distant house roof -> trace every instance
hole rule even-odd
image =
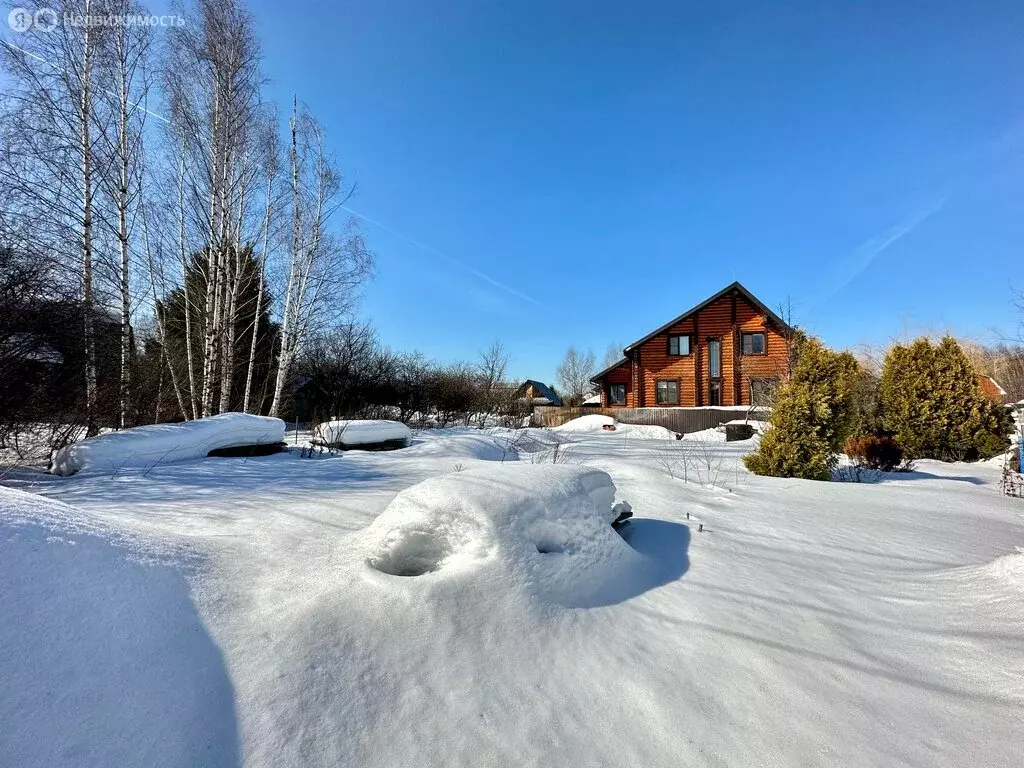
[[[536,380],[526,380],[516,392],[523,392],[527,387],[532,385],[533,389],[537,396],[535,399],[544,399],[554,406],[561,406],[562,402],[560,396],[544,383]]]
[[[16,358],[27,361],[58,365],[64,362],[63,355],[51,346],[42,341],[36,334],[28,332],[18,332],[7,337],[4,344]]]
[[[992,377],[981,374],[977,375],[978,384],[984,394],[1000,403],[1005,403],[1008,396],[1008,394]]]
[[[666,331],[674,325],[682,321],[735,290],[783,331],[791,332],[792,328],[758,299],[738,281],[735,281],[723,289],[647,335],[627,346],[623,352],[628,352],[635,347]]]

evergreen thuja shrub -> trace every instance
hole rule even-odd
[[[885,361],[879,387],[882,418],[885,430],[894,437],[908,459],[929,458],[944,460],[975,460],[995,455],[1007,449],[1012,423],[1008,410],[985,396],[979,387],[974,369],[958,343],[952,337],[944,337],[937,345],[922,337],[909,345],[896,345],[889,352]]]
[[[829,480],[838,462],[837,453],[851,430],[855,416],[853,386],[858,367],[850,353],[837,353],[827,349],[818,340],[809,338],[802,343],[799,358],[788,381],[780,390],[773,408],[769,428],[765,433],[757,451],[743,459],[747,468],[759,475],[824,480]]]

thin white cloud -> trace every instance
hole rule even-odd
[[[369,217],[347,206],[342,206],[342,209],[366,222],[408,242],[421,249],[433,254],[466,271],[479,279],[520,299],[540,307],[547,307],[543,303],[528,295],[499,281],[492,277],[457,259],[431,246],[421,242],[383,223]]]

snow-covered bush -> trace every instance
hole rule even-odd
[[[69,475],[88,470],[115,472],[122,468],[152,467],[160,464],[206,457],[211,451],[236,447],[275,444],[284,441],[285,425],[281,419],[240,413],[228,413],[183,423],[150,425],[104,434],[71,444],[56,453],[50,470],[57,475]]]
[[[404,423],[388,420],[335,420],[319,424],[314,430],[312,442],[317,445],[335,448],[369,447],[374,446],[393,448],[407,447],[412,442],[412,432]]]

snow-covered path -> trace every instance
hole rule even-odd
[[[168,714],[182,740],[210,740],[235,731],[238,744],[211,752],[211,764],[388,766],[683,765],[1011,766],[1018,765],[1024,724],[1024,552],[1024,506],[999,494],[995,467],[921,462],[916,472],[869,485],[754,478],[738,462],[750,445],[659,440],[626,431],[576,435],[561,456],[608,472],[637,517],[629,543],[656,564],[656,574],[638,586],[582,609],[539,599],[501,570],[469,570],[455,579],[368,580],[358,543],[361,532],[400,491],[420,481],[457,470],[475,471],[511,456],[486,434],[454,431],[421,436],[409,450],[300,459],[294,454],[251,459],[213,459],[109,476],[46,478],[24,488],[73,505],[93,530],[157,559],[187,582],[197,615],[223,659],[223,673],[233,697],[235,729],[184,727],[180,710]],[[663,467],[679,449],[717,478],[715,489],[670,477]],[[87,743],[79,764],[110,764],[102,743]],[[187,765],[195,750],[172,751],[148,764]],[[551,457],[532,443],[520,446],[522,464]],[[169,696],[155,707],[188,707],[190,698]]]

